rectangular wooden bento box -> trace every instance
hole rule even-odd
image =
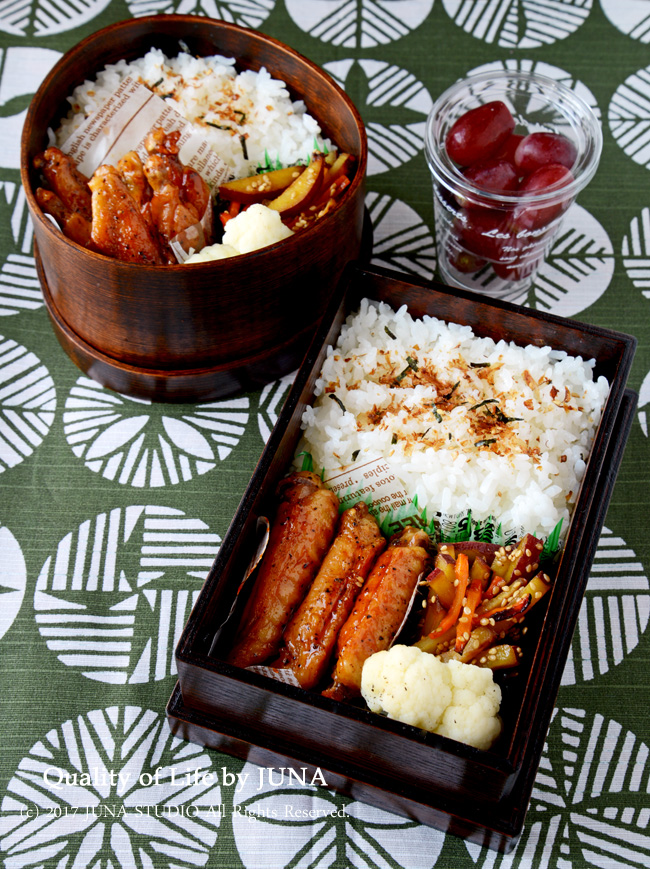
[[[286,766],[320,772],[331,789],[493,848],[509,852],[520,835],[584,590],[636,405],[636,396],[625,386],[637,342],[632,337],[442,286],[416,282],[395,272],[349,266],[308,352],[175,651],[179,678],[167,709],[170,726],[177,735],[264,766]],[[359,705],[340,702],[225,663],[230,636],[226,627],[215,643],[215,635],[233,606],[239,586],[255,548],[257,517],[271,515],[276,483],[290,470],[298,440],[303,411],[313,400],[314,386],[328,345],[334,344],[346,315],[365,297],[384,301],[396,308],[405,304],[414,316],[430,315],[471,326],[477,335],[559,349],[596,360],[595,376],[604,375],[611,385],[546,609],[527,635],[526,666],[504,685],[502,709],[504,733],[491,751],[483,751],[377,715]]]

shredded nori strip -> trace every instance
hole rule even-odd
[[[213,122],[208,121],[204,121],[206,125],[215,128],[223,130],[227,130],[232,131],[233,128],[231,126],[227,125],[218,124]]]
[[[392,331],[387,327],[389,326],[385,326],[384,329],[385,333],[392,339],[396,339],[396,335],[392,333]]]
[[[391,441],[392,446],[393,445],[397,444],[398,439],[397,434],[393,434]]]
[[[441,414],[439,412],[435,404],[434,403],[432,407],[433,411],[433,414],[437,422],[441,423],[443,422],[443,418]]]
[[[246,112],[239,110],[234,110],[234,113],[241,116],[239,123],[243,123],[246,119],[247,115]]]
[[[460,385],[460,381],[457,381],[454,385],[450,391],[450,392],[443,396],[443,398],[447,400],[451,399],[452,396],[454,392],[458,387]]]
[[[474,410],[491,403],[498,403],[498,399],[486,399],[470,407],[468,410]]]
[[[339,406],[343,412],[346,412],[346,409],[342,401],[335,394],[331,393],[329,395],[330,399],[334,400]]]
[[[246,142],[246,138],[243,134],[239,137],[244,159],[248,161],[248,154]]]
[[[497,438],[486,438],[488,439],[483,439],[478,441],[474,443],[474,446],[485,446],[493,444],[497,442]]]
[[[156,81],[151,87],[152,91],[154,89],[163,83],[164,79],[164,77],[162,77]]]
[[[509,423],[515,421],[520,421],[524,418],[509,417],[502,412],[500,408],[497,407],[495,410],[495,414],[498,421],[502,423]]]
[[[360,450],[359,448],[352,453],[352,457],[351,458],[352,462],[355,462],[359,454]]]
[[[399,384],[409,371],[409,370],[418,371],[418,362],[416,358],[407,355],[407,367],[401,372],[396,376],[395,382]]]
[[[471,368],[483,368],[490,367],[491,363],[487,362],[471,362],[470,365]]]

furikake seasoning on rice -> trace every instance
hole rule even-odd
[[[218,56],[196,57],[181,51],[175,58],[168,58],[161,50],[153,48],[140,59],[129,62],[122,60],[106,66],[93,81],[87,81],[77,87],[69,99],[71,110],[56,133],[55,144],[60,146],[88,117],[94,113],[128,76],[145,85],[161,98],[170,101],[176,111],[202,131],[206,140],[237,177],[253,174],[258,166],[288,166],[307,161],[314,147],[325,150],[332,144],[322,137],[319,123],[307,111],[304,102],[292,100],[285,83],[271,76],[267,70],[237,70],[235,59]]]
[[[314,467],[328,473],[375,455],[384,457],[417,504],[431,515],[457,515],[470,512],[474,520],[494,519],[506,528],[521,529],[539,536],[549,535],[561,520],[567,525],[610,385],[604,377],[593,378],[594,363],[548,347],[523,346],[476,336],[471,328],[429,317],[414,319],[403,306],[397,313],[383,303],[363,300],[359,311],[347,319],[335,348],[330,347],[317,384],[317,401],[304,412],[302,449],[312,454]]]

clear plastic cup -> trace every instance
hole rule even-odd
[[[598,119],[587,103],[562,83],[535,73],[503,70],[476,74],[454,84],[439,97],[428,116],[425,137],[425,151],[434,186],[434,206],[438,267],[442,280],[452,286],[481,291],[496,297],[509,296],[529,287],[556,237],[564,214],[596,172],[602,148],[602,133]],[[490,117],[469,136],[469,151],[452,148],[454,156],[463,158],[465,166],[451,158],[448,152],[448,136],[455,123],[469,111],[489,103],[497,115],[504,110],[497,103],[504,103],[516,124],[510,135],[523,136],[534,133],[556,133],[573,144],[575,151],[568,175],[557,169],[531,179],[530,167],[520,160],[515,164],[512,149],[520,140],[511,139],[498,146],[490,156],[484,156],[470,165],[465,162],[470,152],[489,151],[491,144]],[[515,182],[509,174],[506,192],[485,189],[485,160],[510,162],[516,174]],[[494,186],[495,171],[492,167],[487,184]],[[483,178],[477,168],[477,164],[483,164]]]

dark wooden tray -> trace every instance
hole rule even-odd
[[[176,649],[179,683],[168,705],[169,722],[174,732],[194,741],[261,764],[319,768],[331,788],[491,847],[509,851],[519,836],[598,539],[631,424],[636,398],[625,386],[637,342],[633,337],[441,286],[415,282],[388,270],[349,267],[300,370]],[[416,317],[426,313],[471,326],[477,334],[562,349],[596,360],[595,374],[607,376],[611,388],[584,477],[545,614],[528,636],[527,666],[504,685],[504,733],[491,751],[483,751],[376,715],[359,706],[341,703],[230,665],[220,658],[220,648],[227,648],[228,636],[214,645],[215,632],[230,609],[252,550],[257,516],[267,514],[276,483],[288,470],[298,441],[303,410],[313,399],[313,390],[327,346],[335,341],[346,313],[364,296],[408,307]]]

